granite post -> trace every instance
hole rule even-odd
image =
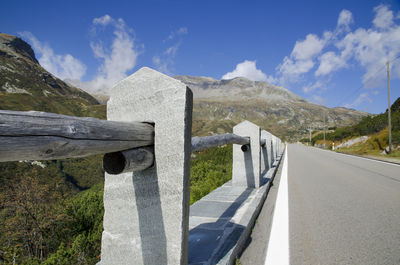
[[[141,68],[137,72],[116,84],[111,91],[111,97],[107,105],[107,116],[108,120],[129,122],[138,121],[154,124],[155,132],[155,143],[154,147],[155,161],[153,167],[139,172],[131,172],[114,175],[105,174],[104,199],[104,230],[102,236],[101,259],[100,264],[120,265],[129,264],[144,264],[148,265],[171,264],[187,264],[188,254],[188,238],[190,166],[191,141],[192,103],[192,92],[186,85],[181,82],[149,68]]]
[[[278,138],[278,153],[280,157],[282,150],[281,152],[282,147],[282,143],[280,138]]]
[[[233,133],[240,136],[250,138],[250,147],[248,151],[242,152],[241,145],[233,144],[233,158],[232,181],[232,186],[244,186],[253,188],[256,187],[260,187],[261,183],[260,165],[260,127],[248,121],[244,121],[239,124],[233,127]]]
[[[261,139],[265,139],[266,141],[264,146],[261,146],[261,174],[263,174],[268,171],[271,167],[272,163],[271,150],[271,141],[272,135],[268,132],[264,130],[262,130],[261,133]]]
[[[274,135],[272,135],[272,140],[273,146],[272,151],[273,149],[273,160],[275,161],[277,158],[277,137]]]

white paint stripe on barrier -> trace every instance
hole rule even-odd
[[[281,177],[276,201],[270,237],[266,254],[265,265],[287,265],[290,263],[289,252],[289,220],[288,197],[288,164],[287,145],[286,147]]]

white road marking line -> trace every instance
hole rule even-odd
[[[372,158],[356,156],[354,155],[337,152],[335,152],[328,150],[321,149],[319,148],[315,148],[317,149],[321,151],[329,152],[331,153],[338,154],[346,156],[350,156],[350,157],[362,159],[374,162],[382,163],[388,165],[396,166],[400,166],[399,164],[392,163],[378,160]],[[314,148],[316,147],[312,147]]]
[[[289,222],[288,199],[288,162],[287,147],[286,147],[284,160],[283,164],[281,177],[275,207],[270,237],[265,261],[265,265],[287,265],[290,263],[289,254]]]

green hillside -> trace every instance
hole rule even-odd
[[[363,155],[381,155],[382,151],[388,147],[388,112],[387,110],[383,113],[378,115],[365,117],[356,125],[339,128],[326,134],[326,146],[331,147],[333,142],[337,146],[342,143],[361,136],[369,136],[367,140],[353,145],[349,147],[340,148],[339,151]],[[400,157],[400,151],[398,147],[400,146],[400,97],[391,106],[392,141],[394,152],[388,156],[396,157]],[[319,133],[312,138],[312,144],[323,145],[323,133]],[[308,138],[303,138],[302,142],[308,142]]]

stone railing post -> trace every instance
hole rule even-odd
[[[268,171],[271,167],[272,163],[271,148],[271,141],[272,135],[268,132],[264,130],[262,130],[261,133],[261,139],[265,139],[265,141],[266,141],[264,146],[261,146],[261,174],[263,174]]]
[[[278,146],[277,151],[278,149],[278,155],[282,154],[281,153],[281,146],[282,144],[280,138],[278,138]]]
[[[275,159],[274,152],[275,154],[274,145],[274,136],[271,134],[270,148],[269,153],[271,157],[271,167],[273,166]]]
[[[260,127],[248,121],[244,121],[239,124],[233,127],[233,133],[240,136],[250,138],[250,148],[246,151],[242,151],[241,145],[233,144],[233,158],[232,181],[233,186],[260,187],[261,183],[260,165]]]
[[[277,157],[277,137],[274,135],[272,135],[272,141],[273,145],[272,143],[273,147],[272,149],[273,151],[273,160],[276,161]]]
[[[189,193],[190,173],[192,102],[192,93],[188,87],[179,81],[148,68],[143,68],[115,85],[111,92],[111,97],[107,105],[107,114],[108,120],[129,122],[134,121],[148,122],[154,124],[155,134],[155,143],[154,147],[155,161],[153,167],[142,171],[125,173],[114,175],[105,174],[104,199],[104,230],[102,236],[101,259],[100,264],[120,265],[127,264],[155,264],[187,264],[188,252]]]
[[[279,155],[280,150],[279,152],[280,148],[279,139],[277,136],[276,141],[276,149],[277,151],[276,154],[277,159]]]

